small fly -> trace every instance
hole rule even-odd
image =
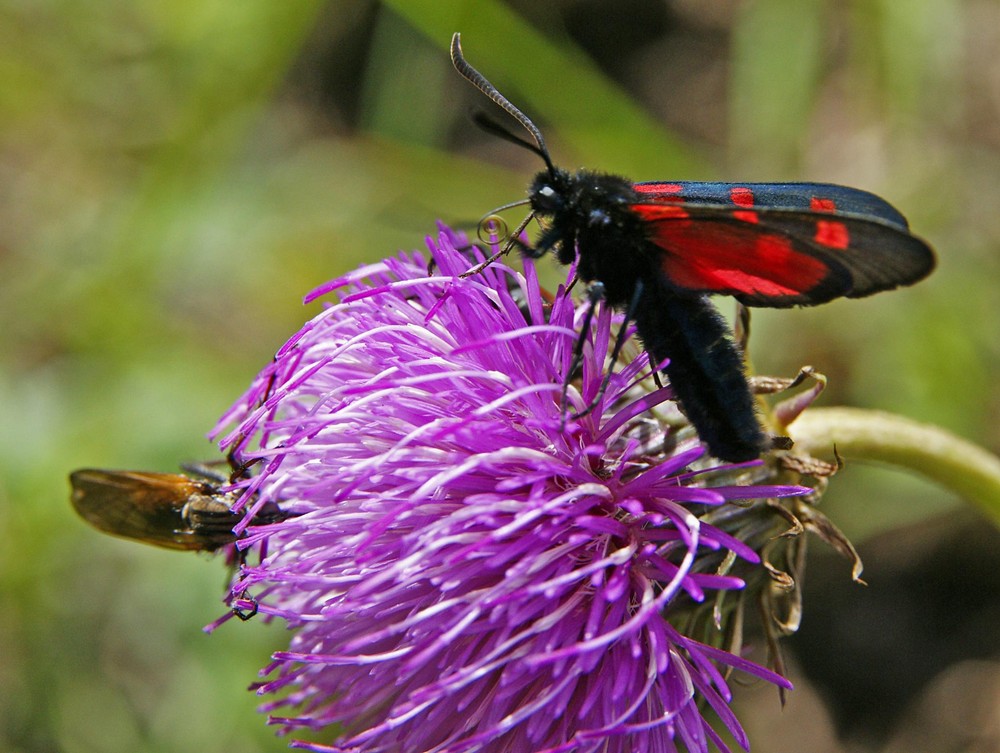
[[[78,514],[93,527],[105,533],[173,550],[211,552],[235,542],[238,537],[232,530],[246,515],[230,508],[239,496],[238,492],[223,492],[214,483],[180,474],[137,471],[82,469],[69,474],[72,490],[71,501]],[[276,505],[269,505],[255,516],[253,522],[264,524],[278,521],[283,517]]]

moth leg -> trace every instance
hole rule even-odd
[[[636,284],[633,294],[625,313],[624,321],[619,329],[611,355],[611,363],[606,372],[596,395],[584,409],[569,417],[575,420],[589,415],[602,400],[627,337],[628,325],[632,320],[644,290],[641,279]],[[572,375],[582,364],[583,358],[583,347],[586,334],[589,329],[594,311],[598,302],[605,297],[605,286],[597,281],[587,290],[590,303],[574,352],[574,358],[568,375]],[[563,416],[567,408],[568,381],[564,384],[562,404]]]

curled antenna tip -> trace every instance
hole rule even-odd
[[[516,138],[512,139],[517,143],[524,145],[542,157],[549,172],[554,174],[555,170],[549,155],[541,132],[529,118],[506,98],[477,70],[465,60],[461,47],[460,32],[455,32],[451,40],[450,53],[453,64],[457,71],[467,80],[515,119],[520,125],[528,131],[535,143],[534,147]]]

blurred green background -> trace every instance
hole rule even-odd
[[[302,294],[346,269],[422,243],[437,219],[469,224],[496,205],[519,198],[539,164],[534,156],[476,130],[466,113],[485,102],[450,69],[446,48],[452,31],[462,31],[466,56],[542,126],[558,164],[606,169],[640,179],[837,181],[871,190],[895,203],[939,252],[939,270],[917,287],[871,299],[755,315],[751,349],[758,372],[787,375],[810,363],[832,380],[821,404],[884,408],[943,426],[1000,451],[1000,296],[1000,57],[1000,4],[994,0],[837,0],[515,1],[278,2],[6,0],[0,4],[0,469],[0,751],[269,751],[286,749],[254,710],[257,699],[244,689],[287,637],[279,625],[229,623],[209,638],[199,629],[219,615],[225,572],[220,560],[160,551],[100,536],[74,517],[68,503],[67,471],[82,466],[173,471],[179,462],[215,455],[204,435],[288,335],[319,308],[300,306]],[[823,507],[856,541],[955,508],[961,501],[930,484],[882,470],[851,466],[835,479]],[[815,733],[790,750],[838,750],[804,690],[781,718]],[[786,750],[773,739],[756,750]]]

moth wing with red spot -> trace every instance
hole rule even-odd
[[[826,183],[750,184],[679,182],[635,184],[643,201],[631,207],[648,226],[650,240],[663,251],[660,263],[666,277],[675,287],[705,293],[731,295],[750,306],[782,307],[819,304],[837,297],[861,297],[918,281],[931,272],[936,261],[929,245],[911,234],[905,219],[893,206],[869,192]]]

